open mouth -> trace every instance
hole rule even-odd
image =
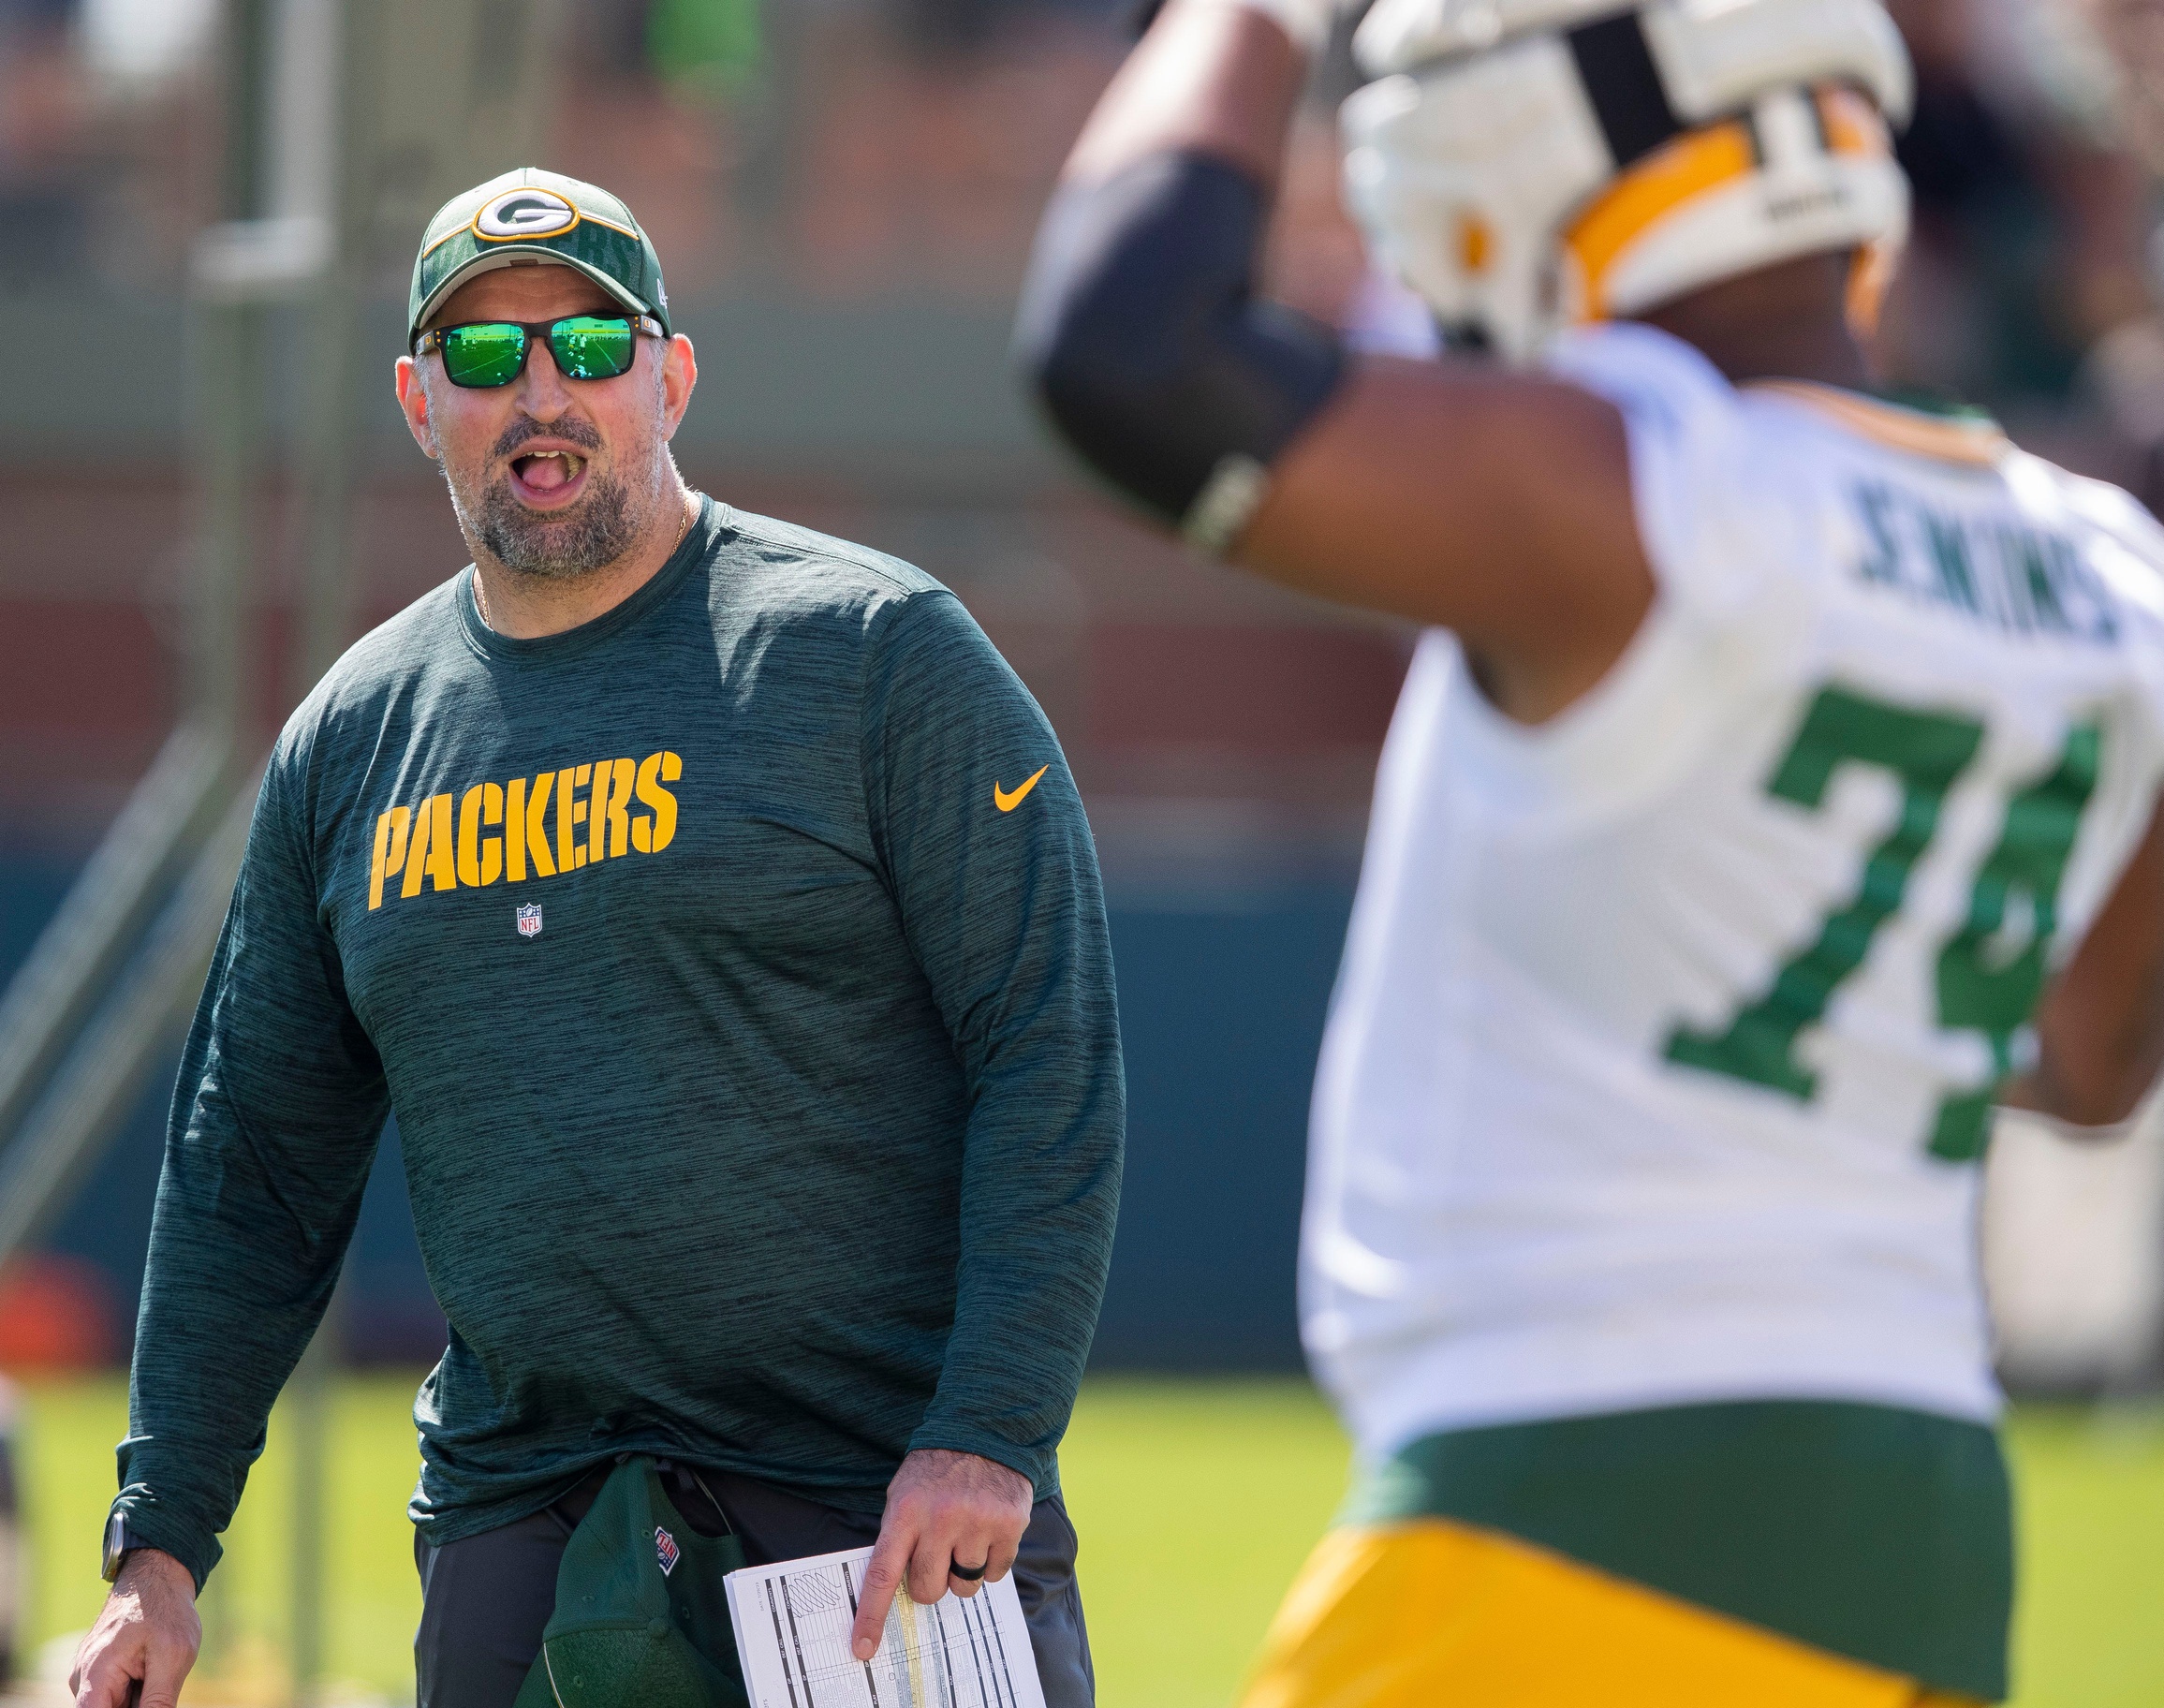
[[[522,500],[533,508],[552,508],[568,502],[582,485],[588,460],[575,451],[552,449],[524,453],[512,458],[509,466],[511,480]]]

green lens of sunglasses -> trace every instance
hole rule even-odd
[[[580,379],[597,379],[619,376],[632,366],[636,336],[630,321],[622,317],[572,317],[556,321],[550,330],[550,348],[555,363],[566,376]]]
[[[523,369],[526,352],[526,333],[523,327],[513,323],[483,323],[452,328],[442,336],[441,350],[446,375],[455,386],[492,389],[510,383]]]
[[[473,323],[447,330],[439,342],[446,374],[453,384],[464,388],[497,388],[513,382],[525,368],[528,329],[517,323]],[[635,356],[636,331],[627,318],[581,316],[562,318],[548,327],[551,353],[560,372],[567,377],[587,380],[615,377],[628,371]]]

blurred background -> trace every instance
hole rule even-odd
[[[234,814],[276,723],[346,641],[458,569],[465,556],[434,471],[407,440],[389,385],[417,233],[448,194],[522,162],[593,179],[623,196],[654,235],[703,381],[675,449],[696,486],[908,557],[956,588],[1052,715],[1082,786],[1104,860],[1120,979],[1132,1112],[1126,1195],[1097,1362],[1064,1457],[1107,1707],[1227,1701],[1282,1588],[1343,1490],[1344,1444],[1300,1372],[1291,1287],[1308,1083],[1354,881],[1368,792],[1410,639],[1202,564],[1134,524],[1054,456],[1008,372],[1005,343],[1035,220],[1060,160],[1127,41],[1111,0],[0,0],[0,1357],[12,1455],[0,1491],[0,1617],[19,1689],[48,1687],[102,1595],[96,1568],[174,1059],[232,870]],[[2164,360],[2149,56],[2164,29],[2134,0],[1903,0],[1921,93],[1902,153],[1917,186],[1917,235],[1879,332],[1888,380],[1984,404],[2028,447],[2157,499],[2164,493]],[[1995,1145],[1987,1231],[2024,1514],[2024,1704],[2164,1702],[2164,1146],[2154,1130],[2092,1154],[2010,1126]],[[406,1409],[445,1333],[414,1246],[394,1130],[388,1133],[332,1318],[289,1392],[205,1601],[208,1648],[191,1702],[410,1701],[415,1585],[403,1503],[418,1465]],[[1274,292],[1381,338],[1406,304],[1372,279],[1337,205],[1331,113],[1352,78],[1342,42],[1318,72],[1270,259]],[[1214,1585],[1176,1635],[1149,1610],[1201,1556]]]

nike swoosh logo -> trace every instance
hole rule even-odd
[[[1012,812],[1031,791],[1049,768],[1048,764],[1042,767],[1010,793],[1002,789],[995,779],[994,788],[994,801],[997,808],[1001,813]]]

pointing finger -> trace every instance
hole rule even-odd
[[[902,1583],[914,1539],[890,1525],[883,1526],[865,1570],[862,1590],[851,1633],[852,1655],[860,1661],[868,1661],[876,1653],[886,1618],[894,1596]]]

